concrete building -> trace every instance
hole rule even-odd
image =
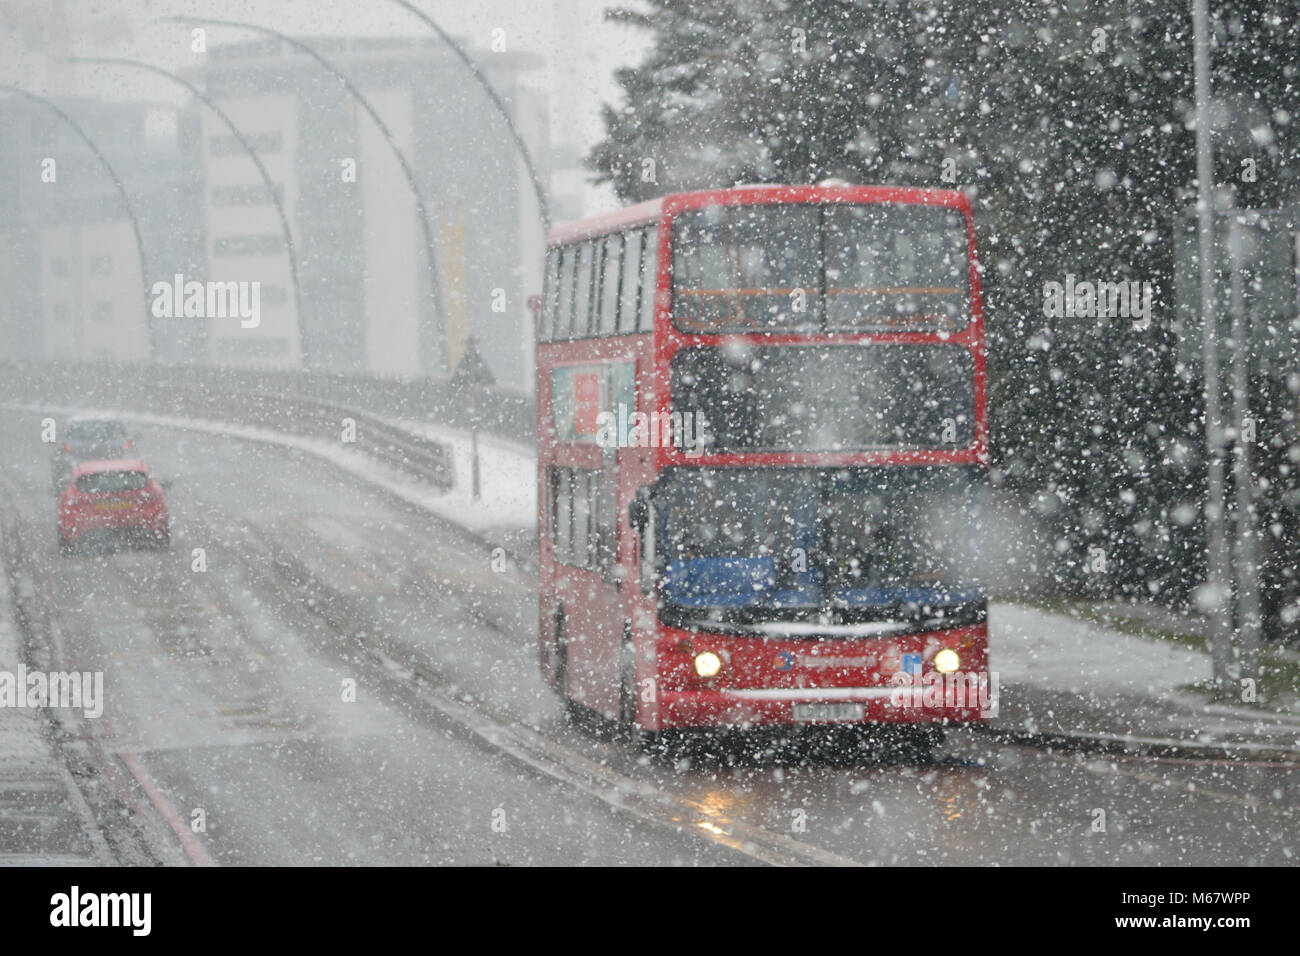
[[[10,96],[0,101],[0,184],[0,328],[8,356],[18,359],[146,361],[152,359],[178,361],[194,351],[192,329],[153,323],[146,294],[152,277],[144,274],[128,209],[103,166],[69,123],[44,104]],[[151,140],[146,134],[149,104],[113,104],[91,99],[65,97],[50,101],[84,132],[119,176],[139,224],[149,274],[156,275],[192,265],[197,251],[196,179],[174,142]]]
[[[56,101],[88,134],[122,178],[143,237],[147,275],[143,275],[127,209],[94,155],[53,111],[21,97],[0,98],[0,174],[0,321],[10,357],[182,362],[316,368],[395,377],[449,374],[472,338],[498,384],[529,390],[533,371],[530,295],[540,292],[544,239],[532,187],[501,117],[460,61],[437,39],[329,38],[306,40],[361,90],[410,164],[425,203],[442,294],[437,303],[415,196],[385,135],[335,76],[291,45],[265,40],[211,49],[189,77],[232,121],[239,135],[195,97],[179,107],[62,97]],[[549,180],[547,98],[519,81],[542,62],[524,54],[471,50],[528,142],[544,182]],[[232,316],[151,316],[153,284],[181,282],[257,284],[259,315],[254,328]],[[240,137],[255,151],[284,210],[292,243],[286,241],[284,223]],[[45,159],[54,159],[56,178],[42,182]],[[297,293],[288,254],[291,247],[297,262]]]
[[[244,134],[266,169],[285,211],[297,260],[299,289],[295,298],[285,232],[254,162],[212,110],[195,106],[201,159],[207,177],[202,207],[211,280],[260,283],[261,321],[255,329],[227,319],[209,319],[209,360],[219,364],[304,366],[396,377],[448,374],[471,334],[498,383],[521,386],[531,378],[531,317],[525,299],[540,290],[543,239],[532,191],[503,121],[459,60],[436,38],[306,38],[302,39],[349,78],[382,119],[411,168],[425,204],[442,295],[437,302],[416,198],[385,135],[337,77],[292,45],[273,39],[213,48],[192,78]],[[547,154],[544,98],[519,84],[521,75],[542,65],[540,59],[522,54],[469,51],[509,107],[540,162]]]

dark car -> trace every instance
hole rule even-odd
[[[66,423],[61,440],[56,447],[52,458],[51,469],[52,484],[56,492],[60,492],[66,487],[76,464],[87,461],[123,459],[133,457],[135,442],[120,419],[84,416],[71,419]]]

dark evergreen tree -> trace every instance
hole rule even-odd
[[[1173,295],[1173,230],[1195,198],[1191,15],[1183,0],[1040,2],[1033,0],[975,0],[949,5],[904,0],[775,2],[752,0],[647,0],[640,13],[617,9],[609,15],[652,32],[654,43],[643,64],[618,72],[625,102],[605,109],[607,136],[591,153],[590,166],[628,202],[680,189],[726,186],[745,181],[813,182],[834,175],[859,183],[963,187],[976,205],[987,304],[995,477],[1018,488],[1054,491],[1063,505],[1055,524],[1063,549],[1058,574],[1070,589],[1183,598],[1203,575],[1200,506],[1204,496],[1202,403],[1196,370],[1177,367]],[[1216,181],[1240,185],[1239,201],[1271,206],[1296,195],[1299,20],[1291,3],[1241,1],[1210,4],[1215,35],[1213,85],[1221,104]],[[1156,290],[1151,326],[1142,330],[1125,318],[1047,319],[1042,284],[1069,274],[1093,280],[1151,282]],[[1256,184],[1241,185],[1237,168],[1249,156],[1260,168]],[[1094,547],[1106,553],[1106,573],[1085,572],[1084,561]],[[1270,386],[1261,381],[1256,399],[1261,408]]]

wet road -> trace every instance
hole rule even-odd
[[[106,712],[93,721],[65,717],[58,740],[90,807],[85,824],[119,861],[268,864],[445,863],[498,864],[650,863],[1197,864],[1295,862],[1300,772],[1288,768],[1086,758],[993,744],[975,734],[953,733],[942,761],[931,765],[835,765],[647,758],[598,733],[568,726],[536,671],[534,589],[525,572],[495,569],[484,544],[313,457],[279,448],[171,429],[140,428],[142,454],[171,485],[172,549],[61,556],[57,553],[46,447],[39,442],[39,414],[0,412],[6,532],[17,540],[14,589],[36,666],[105,672]]]

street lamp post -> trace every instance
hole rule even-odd
[[[1228,239],[1231,280],[1230,310],[1232,321],[1232,389],[1234,433],[1236,437],[1233,470],[1235,497],[1237,552],[1237,639],[1241,679],[1259,680],[1261,615],[1258,575],[1259,549],[1255,526],[1255,507],[1251,455],[1252,436],[1246,434],[1247,421],[1250,416],[1248,352],[1251,332],[1244,303],[1243,273],[1250,234],[1238,212],[1234,209],[1229,226]]]
[[[1221,417],[1221,393],[1215,301],[1215,261],[1212,151],[1209,112],[1210,86],[1207,0],[1193,0],[1197,196],[1200,284],[1207,467],[1207,499],[1204,510],[1207,527],[1207,580],[1203,603],[1209,609],[1212,632],[1211,645],[1214,694],[1222,699],[1231,695],[1230,669],[1233,633],[1228,611],[1230,571],[1228,545],[1225,528],[1224,438]]]

